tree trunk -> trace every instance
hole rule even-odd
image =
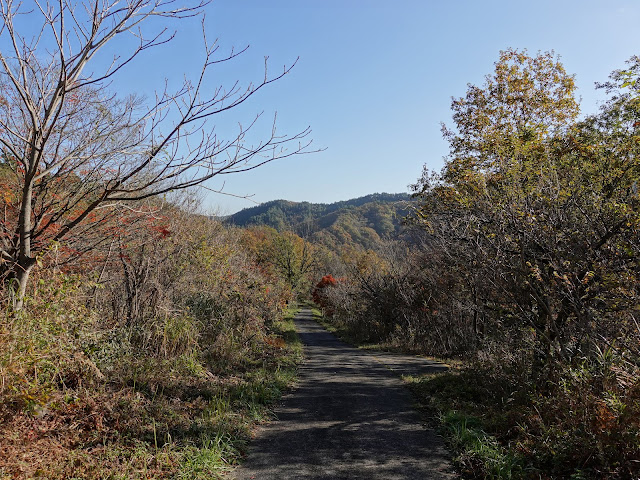
[[[25,295],[29,277],[32,269],[36,262],[31,254],[32,214],[32,185],[31,180],[27,174],[22,195],[22,202],[20,211],[18,224],[20,240],[18,258],[15,267],[14,275],[17,282],[17,288],[14,292],[14,298],[13,305],[16,312],[23,308]]]
[[[15,279],[17,284],[17,288],[15,291],[15,295],[13,303],[14,311],[18,311],[22,309],[24,305],[24,300],[29,277],[32,269],[36,262],[32,261],[28,265],[24,266],[18,265],[16,274]]]

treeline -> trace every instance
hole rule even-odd
[[[422,387],[435,398],[440,390],[447,390],[449,410],[443,418],[463,420],[452,426],[457,436],[477,439],[477,445],[458,457],[463,471],[472,476],[498,478],[637,478],[640,471],[640,326],[638,322],[639,288],[640,223],[638,182],[640,178],[640,58],[633,58],[599,87],[609,96],[598,112],[580,117],[573,79],[551,53],[532,55],[510,49],[502,54],[482,86],[469,86],[466,96],[452,100],[453,126],[442,128],[451,150],[441,172],[426,171],[414,187],[417,204],[409,220],[413,227],[415,246],[394,242],[384,251],[353,257],[345,265],[346,274],[324,278],[315,291],[315,298],[352,337],[361,341],[393,344],[429,354],[464,359],[469,367],[445,381],[424,380]],[[489,457],[476,446],[484,444]]]

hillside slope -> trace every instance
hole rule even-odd
[[[403,219],[408,213],[410,198],[408,194],[376,193],[355,199],[328,204],[276,200],[243,210],[226,218],[224,222],[242,227],[257,226],[268,226],[280,231],[290,230],[300,235],[327,246],[356,245],[367,249],[376,247],[382,239],[396,236],[400,233]]]

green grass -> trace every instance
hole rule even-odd
[[[187,447],[183,452],[179,470],[175,478],[182,480],[219,478],[223,474],[231,470],[231,466],[239,460],[237,441],[229,434],[225,432],[218,432],[215,436],[202,438],[202,446],[196,447]]]
[[[178,479],[205,479],[218,478],[239,462],[245,453],[251,430],[255,424],[271,420],[273,416],[271,407],[280,398],[283,393],[295,383],[297,376],[297,366],[303,358],[301,342],[295,330],[293,319],[299,309],[293,305],[287,312],[283,319],[272,326],[272,334],[284,341],[284,345],[279,350],[279,355],[262,366],[246,373],[240,382],[230,388],[221,396],[217,396],[211,399],[203,419],[206,424],[217,425],[218,429],[211,433],[207,427],[202,437],[202,444],[186,449],[180,461]]]
[[[275,323],[273,327],[274,332],[282,338],[286,343],[289,354],[285,356],[285,360],[291,360],[295,366],[302,360],[303,353],[303,345],[295,329],[294,318],[300,309],[297,305],[294,305],[289,307],[289,308],[281,321]]]
[[[456,461],[469,473],[478,475],[486,479],[507,479],[522,478],[521,460],[512,454],[498,443],[497,439],[483,430],[482,423],[477,417],[469,416],[453,410],[448,410],[442,417],[442,423],[448,433],[447,437],[452,448],[457,454]]]
[[[470,381],[466,376],[456,369],[445,373],[425,375],[417,377],[410,376],[403,378],[414,394],[420,408],[429,415],[445,439],[453,457],[454,463],[464,478],[503,480],[526,478],[523,459],[516,453],[503,446],[491,432],[495,429],[496,423],[501,423],[501,414],[490,399],[492,392],[485,391],[482,386]]]

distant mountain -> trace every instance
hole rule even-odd
[[[333,247],[343,245],[358,245],[364,248],[375,248],[383,238],[396,236],[400,231],[402,220],[408,213],[408,207],[411,200],[408,194],[377,193],[354,199],[328,204],[276,200],[243,210],[225,218],[226,222],[240,227],[258,226],[262,225],[272,227],[279,231],[289,230],[319,243]]]

